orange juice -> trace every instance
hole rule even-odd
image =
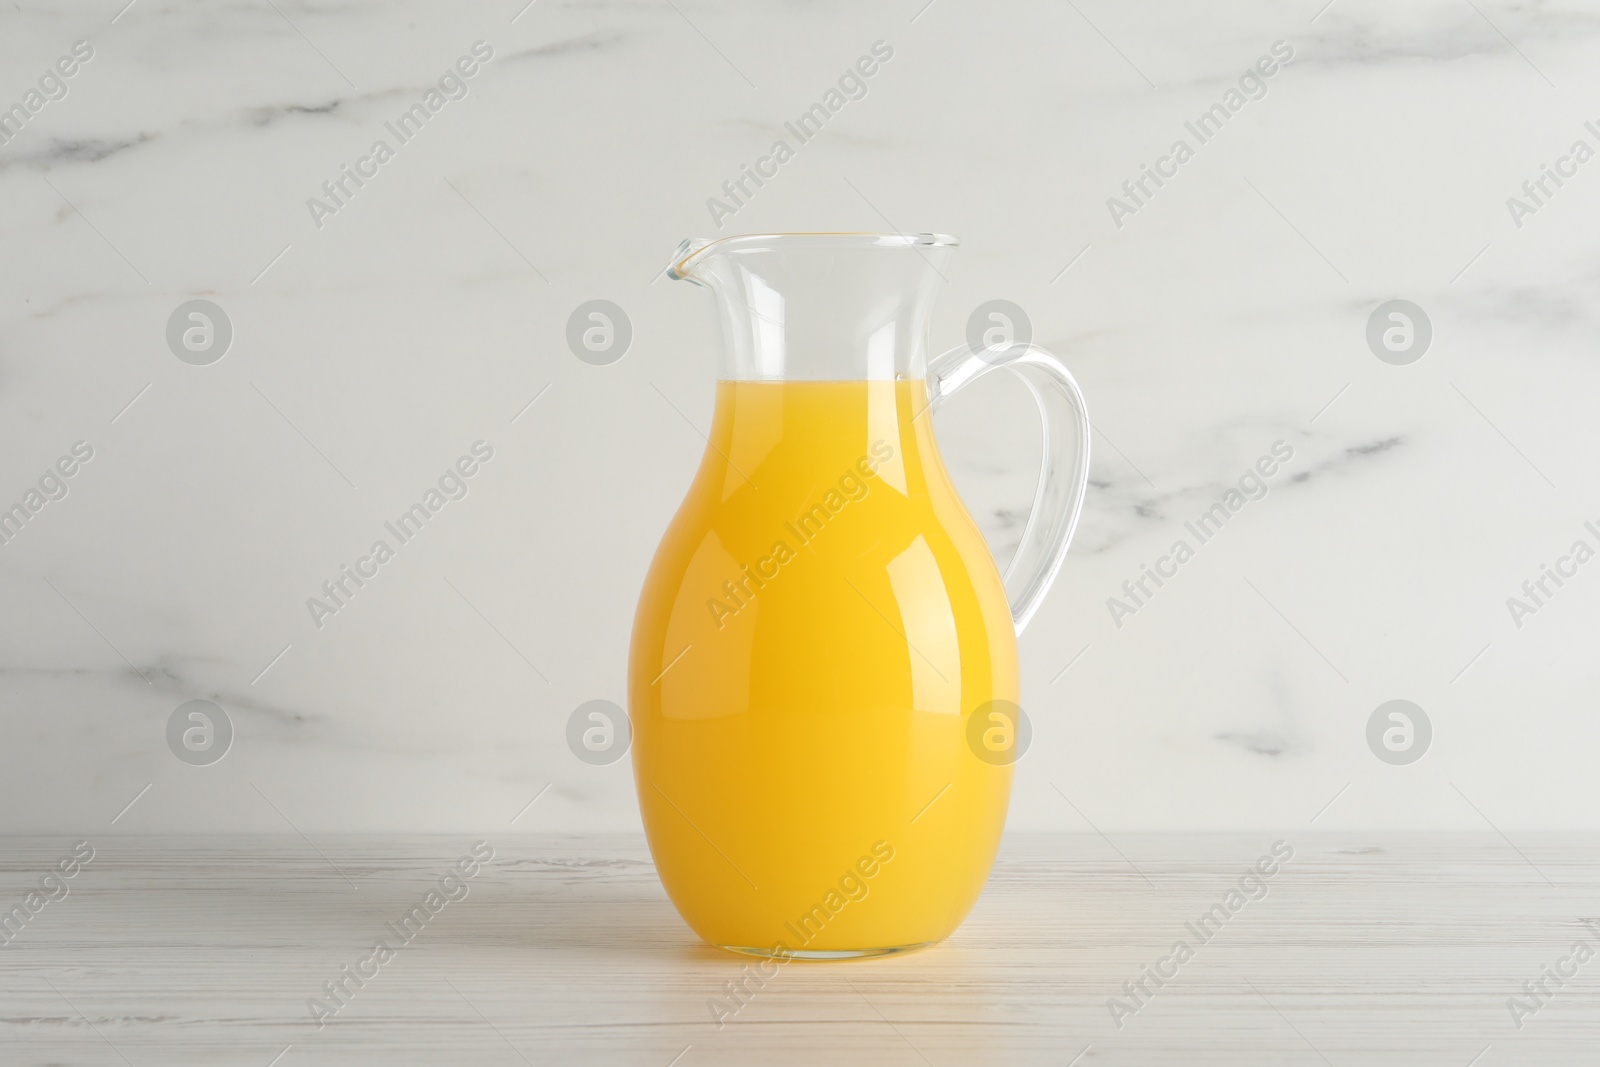
[[[643,819],[662,883],[690,927],[712,945],[776,955],[868,955],[938,941],[959,925],[984,886],[1000,838],[1011,786],[1011,768],[978,759],[967,741],[969,718],[989,701],[1019,699],[1015,630],[1000,577],[984,540],[959,500],[938,455],[923,381],[719,381],[713,425],[702,465],[650,568],[635,621],[629,672],[634,768]]]

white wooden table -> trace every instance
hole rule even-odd
[[[1292,841],[1296,856],[1204,944],[1187,929],[1272,845],[1273,835],[1012,837],[975,913],[949,943],[895,959],[786,964],[719,1028],[707,1006],[751,961],[699,945],[668,904],[640,837],[503,837],[463,898],[444,905],[388,962],[358,962],[470,847],[472,838],[109,838],[92,842],[97,855],[0,946],[0,1064],[287,1067],[315,1064],[816,1064],[1439,1065],[1447,1067],[1600,1063],[1600,955],[1515,1024],[1507,1000],[1585,943],[1600,949],[1600,838],[1466,837],[1303,836]],[[18,905],[75,840],[27,838],[0,841],[0,913]],[[1106,1004],[1182,939],[1194,953],[1119,1029]],[[348,965],[375,972],[320,1029],[306,1004]]]

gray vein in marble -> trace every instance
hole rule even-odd
[[[1350,63],[1361,65],[1394,61],[1431,60],[1449,62],[1478,57],[1489,57],[1523,63],[1517,51],[1532,40],[1569,44],[1574,36],[1600,32],[1600,16],[1582,7],[1563,12],[1530,12],[1528,8],[1489,10],[1480,15],[1466,5],[1443,7],[1444,18],[1428,27],[1388,27],[1355,17],[1335,6],[1310,39],[1303,58],[1310,63]],[[1502,33],[1513,43],[1509,47]]]
[[[1272,703],[1281,718],[1290,720],[1290,725],[1281,729],[1261,729],[1246,731],[1226,731],[1215,734],[1214,739],[1240,748],[1249,753],[1270,757],[1299,755],[1301,746],[1297,739],[1298,731],[1294,730],[1291,699],[1283,676],[1273,670],[1269,684],[1272,694]]]
[[[207,699],[218,704],[231,715],[250,716],[274,726],[273,740],[304,746],[319,742],[334,746],[356,745],[364,752],[383,752],[414,756],[439,755],[441,748],[436,738],[421,738],[409,746],[377,742],[375,735],[363,734],[359,740],[338,741],[321,734],[318,728],[337,725],[336,716],[298,711],[268,702],[239,689],[202,685],[187,676],[193,671],[164,656],[141,668],[143,675],[127,667],[112,669],[76,667],[49,668],[0,665],[0,686],[10,679],[34,677],[44,680],[102,680],[120,692],[157,692],[170,696],[173,708],[190,699]],[[495,775],[492,780],[525,785],[526,775]],[[565,791],[558,785],[552,792],[572,800],[585,800],[581,792]],[[208,659],[203,662],[232,669],[235,665],[219,659]],[[451,722],[441,717],[438,728],[447,729]],[[190,668],[199,666],[202,661],[190,657]],[[308,729],[319,734],[312,739],[304,733]]]
[[[1182,501],[1213,502],[1221,493],[1234,486],[1233,481],[1200,483],[1172,491],[1138,492],[1143,483],[1131,477],[1123,480],[1094,478],[1089,482],[1093,490],[1086,499],[1085,523],[1074,542],[1073,552],[1091,555],[1107,553],[1133,538],[1136,530],[1145,528],[1147,522],[1178,521],[1168,510]],[[1337,456],[1317,462],[1308,469],[1296,472],[1285,482],[1274,484],[1273,489],[1283,489],[1294,484],[1301,484],[1364,459],[1390,452],[1404,443],[1404,438],[1397,435],[1347,447]],[[1135,495],[1107,503],[1105,498],[1117,496],[1119,487],[1125,487]],[[1117,523],[1117,519],[1129,515],[1140,521],[1125,527]],[[1100,531],[1099,539],[1092,541],[1084,536],[1090,528]]]
[[[1398,435],[1362,444],[1347,446],[1342,457],[1325,460],[1291,476],[1290,482],[1296,484],[1304,483],[1326,472],[1343,467],[1353,460],[1389,452],[1401,446],[1404,442],[1404,437]]]
[[[1507,288],[1497,287],[1484,293],[1484,298],[1472,301],[1464,311],[1479,318],[1506,324],[1514,322],[1523,327],[1554,330],[1593,322],[1597,317],[1597,304],[1584,290],[1600,282],[1600,270],[1591,270],[1583,274],[1571,276],[1572,288],[1559,290],[1552,286]]]
[[[375,105],[394,99],[409,100],[437,86],[431,81],[333,97],[320,101],[247,105],[232,112],[236,119],[185,119],[179,126],[187,131],[231,128],[241,123],[252,128],[268,128],[292,119],[343,118],[356,125],[382,121],[384,116],[361,105]],[[16,155],[0,150],[0,172],[17,165],[42,171],[55,163],[93,163],[163,136],[160,132],[141,131],[136,134],[115,138],[52,138],[47,147]],[[627,38],[623,33],[590,34],[496,58],[495,64],[524,59],[537,59],[598,50]]]
[[[168,695],[180,702],[192,699],[209,699],[219,704],[229,711],[247,711],[286,725],[302,725],[316,721],[319,717],[297,712],[265,702],[240,691],[223,688],[205,688],[187,679],[181,667],[165,656],[137,671],[131,668],[104,669],[79,667],[48,668],[42,667],[0,666],[0,680],[30,676],[46,679],[91,679],[102,678],[119,687],[125,684],[136,691],[154,690]]]
[[[1243,733],[1225,732],[1214,735],[1216,740],[1235,745],[1255,754],[1275,757],[1283,754],[1289,749],[1289,741],[1283,734],[1271,732],[1253,732]]]
[[[503,61],[508,63],[551,58],[600,51],[628,40],[629,35],[616,31],[597,31],[508,54]]]
[[[1002,531],[1020,531],[1025,525],[1031,513],[1029,510],[1002,507],[993,509],[993,513],[996,528]]]
[[[31,152],[12,155],[0,155],[0,174],[12,167],[24,167],[36,170],[49,170],[56,164],[95,163],[156,139],[159,135],[141,131],[138,135],[120,140],[52,138],[46,145]]]
[[[346,102],[343,98],[333,98],[326,103],[317,105],[295,104],[256,107],[246,109],[245,113],[251,125],[259,127],[269,126],[284,119],[300,115],[326,115],[334,113]]]
[[[35,319],[48,318],[67,308],[82,304],[88,304],[114,295],[103,292],[87,292],[67,295],[49,305],[30,312],[30,317]],[[24,304],[31,303],[31,297],[24,296]]]

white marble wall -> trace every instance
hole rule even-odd
[[[705,202],[880,39],[894,57],[722,230],[939,230],[964,238],[935,329],[951,345],[980,301],[1014,300],[1081,378],[1097,421],[1092,486],[1076,551],[1021,646],[1035,745],[1021,763],[1012,827],[1103,830],[1300,826],[1324,828],[1595,828],[1600,825],[1595,649],[1600,562],[1585,565],[1518,628],[1505,602],[1600,520],[1595,417],[1600,160],[1562,163],[1576,140],[1600,149],[1600,14],[1581,2],[1036,3],[738,4],[715,1],[200,4],[108,1],[0,8],[0,107],[40,105],[0,154],[0,507],[16,502],[80,440],[94,453],[0,552],[0,831],[417,830],[637,827],[628,762],[590,768],[567,751],[564,723],[582,700],[621,699],[631,614],[643,568],[696,463],[709,413],[715,342],[706,294],[656,277],[681,237],[716,233]],[[1012,547],[1035,472],[1036,433],[1019,386],[986,381],[939,416],[948,463],[998,551]],[[305,601],[480,440],[494,450],[454,501],[319,630]],[[1119,629],[1106,604],[1278,440],[1293,459]],[[481,40],[493,54],[320,228],[306,204]],[[568,313],[595,297],[626,308],[635,338],[620,363],[591,367],[566,350]],[[222,705],[236,733],[222,762],[190,767],[167,749],[168,717],[191,698]],[[1380,362],[1364,338],[1370,312],[1389,299],[1413,300],[1432,320],[1431,347],[1409,366]],[[1435,735],[1420,762],[1391,767],[1367,748],[1368,716],[1396,697],[1425,708]],[[168,350],[167,319],[192,298],[219,304],[234,327],[226,356],[199,367]],[[1281,40],[1294,56],[1203,145],[1185,129]],[[1119,227],[1106,201],[1182,137],[1195,153]],[[1506,202],[1547,165],[1577,172],[1517,220]],[[58,83],[46,75],[81,40],[94,54]]]

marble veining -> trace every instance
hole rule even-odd
[[[1505,202],[1600,113],[1600,16],[1584,4],[1186,4],[870,5],[335,3],[192,5],[143,0],[121,11],[85,2],[0,10],[0,107],[22,99],[74,40],[91,40],[96,54],[0,151],[0,500],[17,499],[67,442],[92,439],[99,458],[0,558],[0,725],[0,806],[8,832],[262,830],[353,831],[633,830],[638,816],[627,761],[594,768],[567,751],[566,718],[585,699],[622,700],[631,615],[643,571],[705,444],[717,340],[705,295],[660,273],[680,238],[773,230],[951,231],[963,239],[936,315],[934,350],[957,343],[982,300],[1012,299],[1081,380],[1096,426],[1090,490],[1073,555],[1021,643],[1025,706],[1038,726],[1010,818],[1018,830],[1083,830],[1052,782],[1106,833],[1271,826],[1285,812],[1332,829],[1591,830],[1600,818],[1600,781],[1590,771],[1600,580],[1582,571],[1525,627],[1508,622],[1504,601],[1600,510],[1593,337],[1600,164],[1584,166],[1519,229]],[[936,416],[944,460],[1003,565],[1025,525],[1040,452],[1024,390],[974,388]],[[495,473],[325,632],[308,625],[304,598],[397,507],[475,438],[495,442]],[[705,201],[880,38],[896,58],[718,232]],[[1119,227],[1106,201],[1279,39],[1293,43],[1294,62]],[[477,40],[495,58],[319,230],[306,203]],[[1120,627],[1107,606],[1280,440],[1295,456]],[[213,766],[184,765],[166,748],[166,717],[188,699],[212,700],[232,717],[233,749]],[[1365,724],[1379,703],[1402,696],[1432,716],[1433,748],[1415,765],[1390,766],[1369,750]],[[617,365],[590,367],[566,348],[567,316],[595,297],[625,308],[635,340]],[[226,356],[207,367],[179,361],[167,342],[168,317],[195,297],[223,307],[235,334]],[[1415,301],[1431,319],[1431,348],[1414,364],[1384,363],[1368,344],[1368,315],[1391,299]]]

